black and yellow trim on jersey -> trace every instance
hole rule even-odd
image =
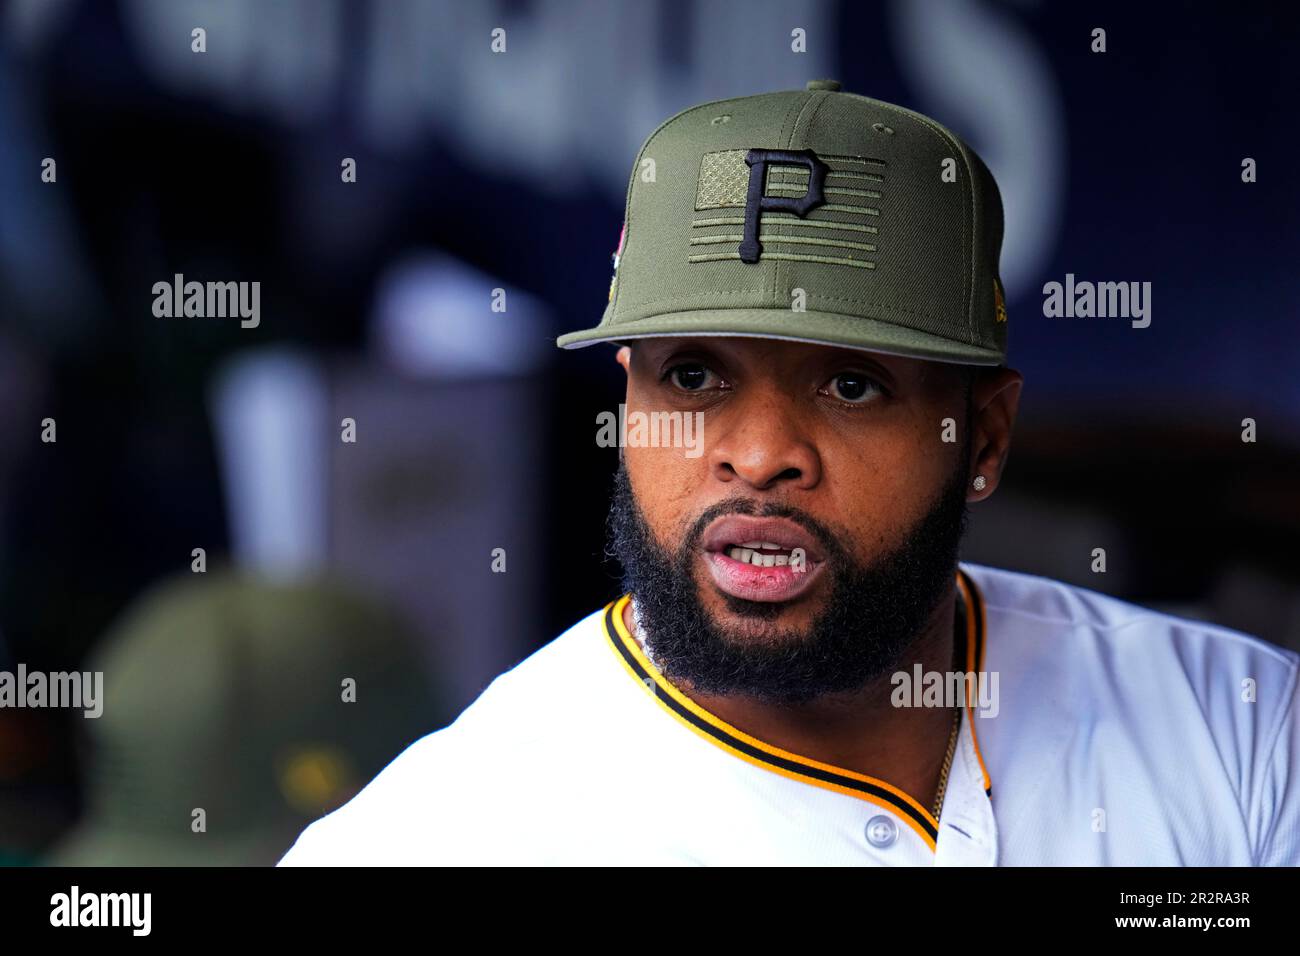
[[[966,654],[965,666],[968,673],[982,675],[985,665],[986,621],[983,599],[974,581],[959,568],[957,582],[967,612],[965,616],[967,635],[965,650]],[[981,770],[983,786],[986,794],[991,797],[991,781],[980,750],[976,728],[976,722],[972,719],[973,703],[971,699],[971,685],[967,682],[966,715],[974,749]]]
[[[882,780],[786,751],[747,734],[698,705],[664,677],[651,663],[624,623],[623,612],[632,595],[626,594],[605,606],[603,618],[607,639],[629,672],[670,713],[693,731],[746,761],[797,780],[862,799],[898,813],[919,834],[933,852],[936,848],[939,822],[920,802]],[[980,672],[984,661],[985,626],[983,601],[973,581],[959,568],[957,582],[965,608],[964,657],[968,671]],[[982,772],[985,792],[991,795],[991,783],[976,739],[969,682],[967,686],[966,718]]]

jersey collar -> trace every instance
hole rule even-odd
[[[623,612],[632,595],[626,594],[607,605],[602,616],[606,638],[630,674],[672,715],[696,733],[725,750],[753,764],[800,781],[868,801],[898,814],[904,822],[919,834],[932,851],[936,849],[939,826],[931,811],[910,795],[880,779],[789,752],[747,734],[697,704],[662,675],[624,625]],[[984,666],[985,636],[984,602],[973,580],[959,568],[956,582],[966,607],[962,654],[968,671],[981,672]],[[962,733],[969,732],[986,795],[991,797],[991,783],[977,741],[973,705],[968,686]]]

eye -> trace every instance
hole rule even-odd
[[[832,378],[820,392],[845,403],[855,405],[866,405],[884,390],[870,375],[859,372],[843,372]]]
[[[712,387],[717,387],[724,384],[718,375],[704,365],[697,362],[690,362],[675,365],[669,368],[665,374],[664,378],[683,391],[694,392],[705,391]]]

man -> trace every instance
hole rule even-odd
[[[608,526],[627,592],[494,681],[453,725],[414,744],[348,805],[309,827],[281,863],[1020,865],[1268,865],[1300,863],[1298,656],[1242,634],[1166,616],[1046,579],[957,563],[966,506],[994,494],[1006,461],[1023,379],[1005,365],[1007,320],[997,273],[1003,220],[998,189],[982,161],[954,135],[927,117],[816,81],[805,89],[704,104],[674,116],[646,140],[633,171],[608,307],[599,327],[560,337],[565,348],[611,341],[627,377],[625,418],[698,425],[700,445],[626,440]]]

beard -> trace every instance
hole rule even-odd
[[[957,469],[935,501],[904,535],[900,545],[867,565],[854,560],[846,545],[853,536],[830,528],[800,509],[741,496],[728,498],[708,508],[694,520],[674,554],[658,545],[635,499],[624,462],[620,460],[607,526],[608,550],[623,566],[622,588],[632,594],[639,635],[656,666],[669,681],[685,683],[705,694],[744,696],[775,704],[801,704],[831,694],[855,691],[897,667],[906,650],[918,638],[954,580],[960,543],[967,521],[966,495],[968,454],[962,454]],[[727,609],[751,626],[743,629],[720,625],[703,606],[696,579],[702,536],[709,523],[725,513],[788,518],[815,537],[829,566],[822,573],[831,583],[824,609],[804,628],[777,629],[757,639],[753,625],[778,619],[787,610],[783,602],[754,602],[723,594]]]

